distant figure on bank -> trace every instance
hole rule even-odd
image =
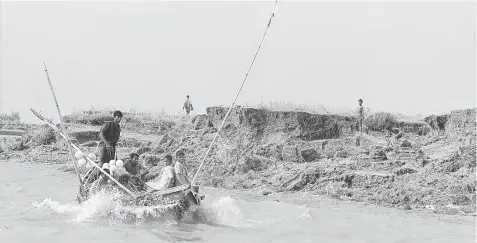
[[[364,116],[364,107],[362,105],[364,100],[360,99],[358,101],[359,106],[358,107],[358,130],[361,134],[363,132]]]
[[[165,167],[161,170],[158,181],[158,185],[157,189],[165,189],[170,188],[175,186],[176,182],[176,176],[174,172],[174,169],[172,165],[173,164],[171,155],[166,155],[164,158],[165,163]]]
[[[176,154],[176,161],[174,167],[175,172],[176,176],[176,186],[178,186],[186,184],[190,184],[188,177],[188,173],[187,168],[185,162],[185,155],[183,151],[177,151]]]
[[[189,95],[187,95],[187,97],[186,101],[185,101],[183,106],[183,110],[185,110],[187,115],[188,115],[191,113],[189,112],[194,110],[190,99],[189,100]]]

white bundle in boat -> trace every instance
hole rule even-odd
[[[86,162],[86,167],[88,170],[92,168],[93,166],[89,160]]]
[[[78,159],[83,159],[81,158],[85,157],[84,153],[80,151],[78,151],[75,153],[75,157]]]
[[[85,167],[86,167],[87,162],[85,158],[82,158],[78,160],[78,165],[80,168]]]
[[[112,164],[112,166],[110,163],[109,169],[112,175],[113,174],[118,170],[118,168],[116,165]]]
[[[117,160],[116,162],[116,166],[119,168],[124,168],[124,162],[121,160]]]

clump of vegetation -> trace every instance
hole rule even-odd
[[[45,124],[45,125],[40,126],[40,128],[34,131],[31,137],[31,141],[36,144],[42,145],[46,145],[54,143],[57,139],[56,138],[55,132],[52,128]]]
[[[19,112],[11,112],[11,114],[1,113],[0,114],[0,123],[17,123],[21,121],[21,120]]]
[[[397,121],[395,117],[391,113],[383,112],[379,112],[374,114],[373,114],[366,118],[365,121],[365,125],[369,130],[376,131],[382,131],[390,127],[394,127],[397,125]]]
[[[105,110],[98,110],[93,108],[93,109],[88,110],[84,111],[77,111],[79,110],[74,111],[69,115],[64,116],[63,118],[64,122],[68,123],[72,123],[90,125],[95,125],[97,126],[102,125],[107,121],[113,120],[112,119],[111,112],[109,112]]]
[[[128,130],[148,134],[163,134],[171,129],[180,127],[183,128],[185,124],[189,125],[191,117],[184,116],[184,115],[168,113],[164,111],[160,112],[145,112],[132,109],[128,110],[121,110],[123,114],[123,119],[120,126]],[[112,114],[115,109],[104,109],[90,108],[89,110],[81,111],[77,110],[68,115],[64,116],[64,122],[69,123],[99,126],[103,125],[104,123],[113,119]]]

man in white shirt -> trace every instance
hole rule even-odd
[[[156,189],[165,189],[170,188],[176,186],[175,184],[176,178],[172,164],[172,156],[170,155],[166,155],[165,158],[165,164],[166,166],[161,170]]]

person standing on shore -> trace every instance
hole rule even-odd
[[[187,98],[183,105],[183,110],[185,110],[187,115],[188,115],[191,113],[189,112],[194,110],[190,99],[189,100],[189,95],[187,95]]]
[[[358,100],[357,118],[358,122],[357,122],[358,127],[357,129],[359,134],[356,140],[356,146],[359,146],[360,144],[363,130],[364,118],[364,113],[363,100],[361,99]]]
[[[361,134],[363,132],[364,116],[364,108],[362,104],[363,104],[363,100],[361,99],[359,99],[358,102],[358,130]]]

